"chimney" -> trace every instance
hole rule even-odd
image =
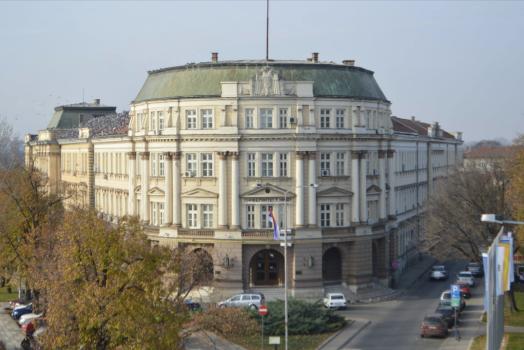
[[[313,52],[312,54],[312,58],[311,58],[313,63],[318,63],[318,56],[319,56],[318,52]]]
[[[211,59],[212,63],[217,63],[218,61],[218,52],[212,52],[211,55]]]
[[[416,120],[415,116],[412,116],[411,119],[412,121],[416,121]]]
[[[94,99],[93,102],[94,105],[100,105],[100,99]]]
[[[350,66],[354,66],[355,64],[355,60],[344,60],[341,62],[345,65]]]

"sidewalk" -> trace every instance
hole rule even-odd
[[[10,316],[5,309],[8,305],[8,303],[0,303],[0,341],[4,342],[7,350],[16,350],[21,349],[20,344],[24,337],[24,336],[17,324],[12,320]]]
[[[412,286],[422,277],[423,277],[436,262],[436,258],[435,260],[432,256],[423,255],[421,260],[411,262],[412,265],[408,266],[407,270],[401,275],[400,279],[397,284],[395,289],[402,290],[408,289]]]

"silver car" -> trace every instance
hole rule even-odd
[[[225,300],[218,303],[218,306],[222,308],[229,307],[244,307],[253,309],[257,309],[263,304],[264,300],[264,296],[260,293],[245,293],[241,294],[235,295]]]

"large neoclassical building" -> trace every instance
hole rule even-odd
[[[128,115],[115,114],[114,108],[101,105],[100,101],[57,107],[50,126],[38,134],[26,136],[26,159],[48,174],[51,191],[72,190],[77,194],[69,199],[77,204],[94,207],[110,221],[126,215],[139,215],[151,240],[157,243],[206,251],[213,262],[214,285],[222,290],[235,291],[283,285],[284,272],[283,247],[273,237],[271,210],[283,231],[287,228],[292,244],[288,251],[289,284],[295,296],[320,295],[327,283],[342,283],[354,291],[378,284],[387,285],[417,253],[417,244],[423,236],[423,206],[435,183],[462,162],[461,133],[449,134],[437,124],[392,117],[390,103],[375,80],[373,72],[355,65],[355,61],[319,62],[317,54],[305,61],[220,61],[215,53],[211,61],[150,71],[143,86],[131,104]],[[115,118],[126,125],[115,128]]]

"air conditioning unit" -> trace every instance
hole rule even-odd
[[[295,117],[290,117],[289,119],[289,123],[292,124],[292,125],[297,123],[297,121]]]
[[[322,169],[321,172],[321,176],[326,177],[326,176],[330,176],[330,170],[328,169]]]

